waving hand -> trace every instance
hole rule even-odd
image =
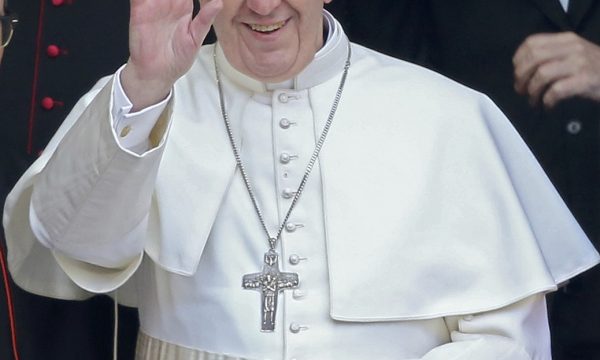
[[[187,72],[193,63],[196,55],[214,20],[222,7],[222,0],[212,0],[205,3],[196,17],[192,18],[193,5],[192,0],[131,0],[131,9],[129,33],[130,58],[121,75],[121,82],[127,95],[134,105],[133,110],[135,111],[158,102],[166,97],[175,81]]]

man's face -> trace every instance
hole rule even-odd
[[[308,65],[323,43],[323,27],[322,10],[324,3],[328,3],[333,0],[223,0],[223,9],[216,18],[214,26],[219,41],[229,62],[239,71],[256,79],[267,82],[279,82],[292,78]],[[204,3],[212,0],[200,0]]]

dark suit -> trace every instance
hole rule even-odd
[[[564,101],[551,111],[531,107],[526,98],[516,94],[513,88],[513,70],[512,57],[519,46],[531,33],[573,31],[596,44],[600,44],[600,0],[572,0],[566,15],[558,0],[501,0],[493,1],[471,0],[452,1],[442,0],[395,0],[371,2],[367,5],[347,0],[345,10],[334,9],[348,27],[350,39],[355,38],[386,53],[403,56],[425,63],[438,71],[487,94],[502,108],[529,145],[591,240],[600,250],[600,104],[578,98]],[[551,299],[550,312],[555,356],[557,360],[600,359],[600,267],[592,270],[574,280]],[[399,34],[418,37],[418,41],[397,40]],[[419,14],[402,13],[397,9],[417,9]],[[411,54],[425,54],[424,58],[410,57]],[[368,22],[363,16],[370,13]],[[406,25],[414,26],[407,32]],[[414,15],[423,21],[414,21]]]
[[[81,0],[66,0],[61,4],[47,0],[10,1],[10,9],[19,15],[20,22],[0,67],[0,119],[2,123],[0,157],[0,197],[1,203],[20,175],[39,154],[76,101],[102,76],[111,73],[127,59],[128,1],[120,0],[87,1]],[[77,302],[53,300],[26,293],[11,283],[15,313],[17,341],[20,359],[29,360],[47,359],[104,360],[112,358],[113,314],[112,301],[106,297],[97,297],[89,301]],[[135,310],[121,308],[121,322],[120,359],[132,359],[134,342],[137,329],[137,319]],[[12,359],[5,292],[3,283],[0,288],[0,359]],[[44,105],[54,105],[46,110],[42,105],[42,98],[48,98]],[[4,247],[3,236],[0,236],[0,246]]]
[[[326,6],[327,10],[331,12],[341,24],[351,41],[402,59],[419,60],[423,57],[422,28],[424,24],[424,20],[422,16],[424,5],[423,1],[403,0],[382,0],[378,1],[350,0],[335,0]]]

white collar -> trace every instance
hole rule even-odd
[[[328,31],[324,46],[316,53],[313,61],[293,79],[279,83],[265,83],[255,79],[242,73],[233,67],[227,60],[218,42],[216,46],[216,56],[219,67],[225,76],[238,85],[242,87],[258,93],[264,93],[276,89],[285,88],[299,90],[310,88],[324,82],[340,72],[344,67],[347,55],[348,47],[348,40],[339,22],[328,12],[323,9],[325,25]]]

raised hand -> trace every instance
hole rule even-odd
[[[198,15],[192,19],[193,4],[192,0],[131,0],[131,10],[129,32],[129,39],[130,57],[126,66],[121,74],[122,85],[127,95],[133,104],[133,112],[158,102],[167,96],[175,81],[186,73],[193,64],[195,57],[215,18],[222,7],[222,0],[212,0],[204,2]]]
[[[515,72],[515,90],[520,94],[528,96],[532,105],[542,103],[547,107],[552,107],[564,99],[577,96],[591,99],[600,102],[600,46],[590,42],[571,32],[550,34],[536,34],[528,37],[516,52],[513,61]]]

